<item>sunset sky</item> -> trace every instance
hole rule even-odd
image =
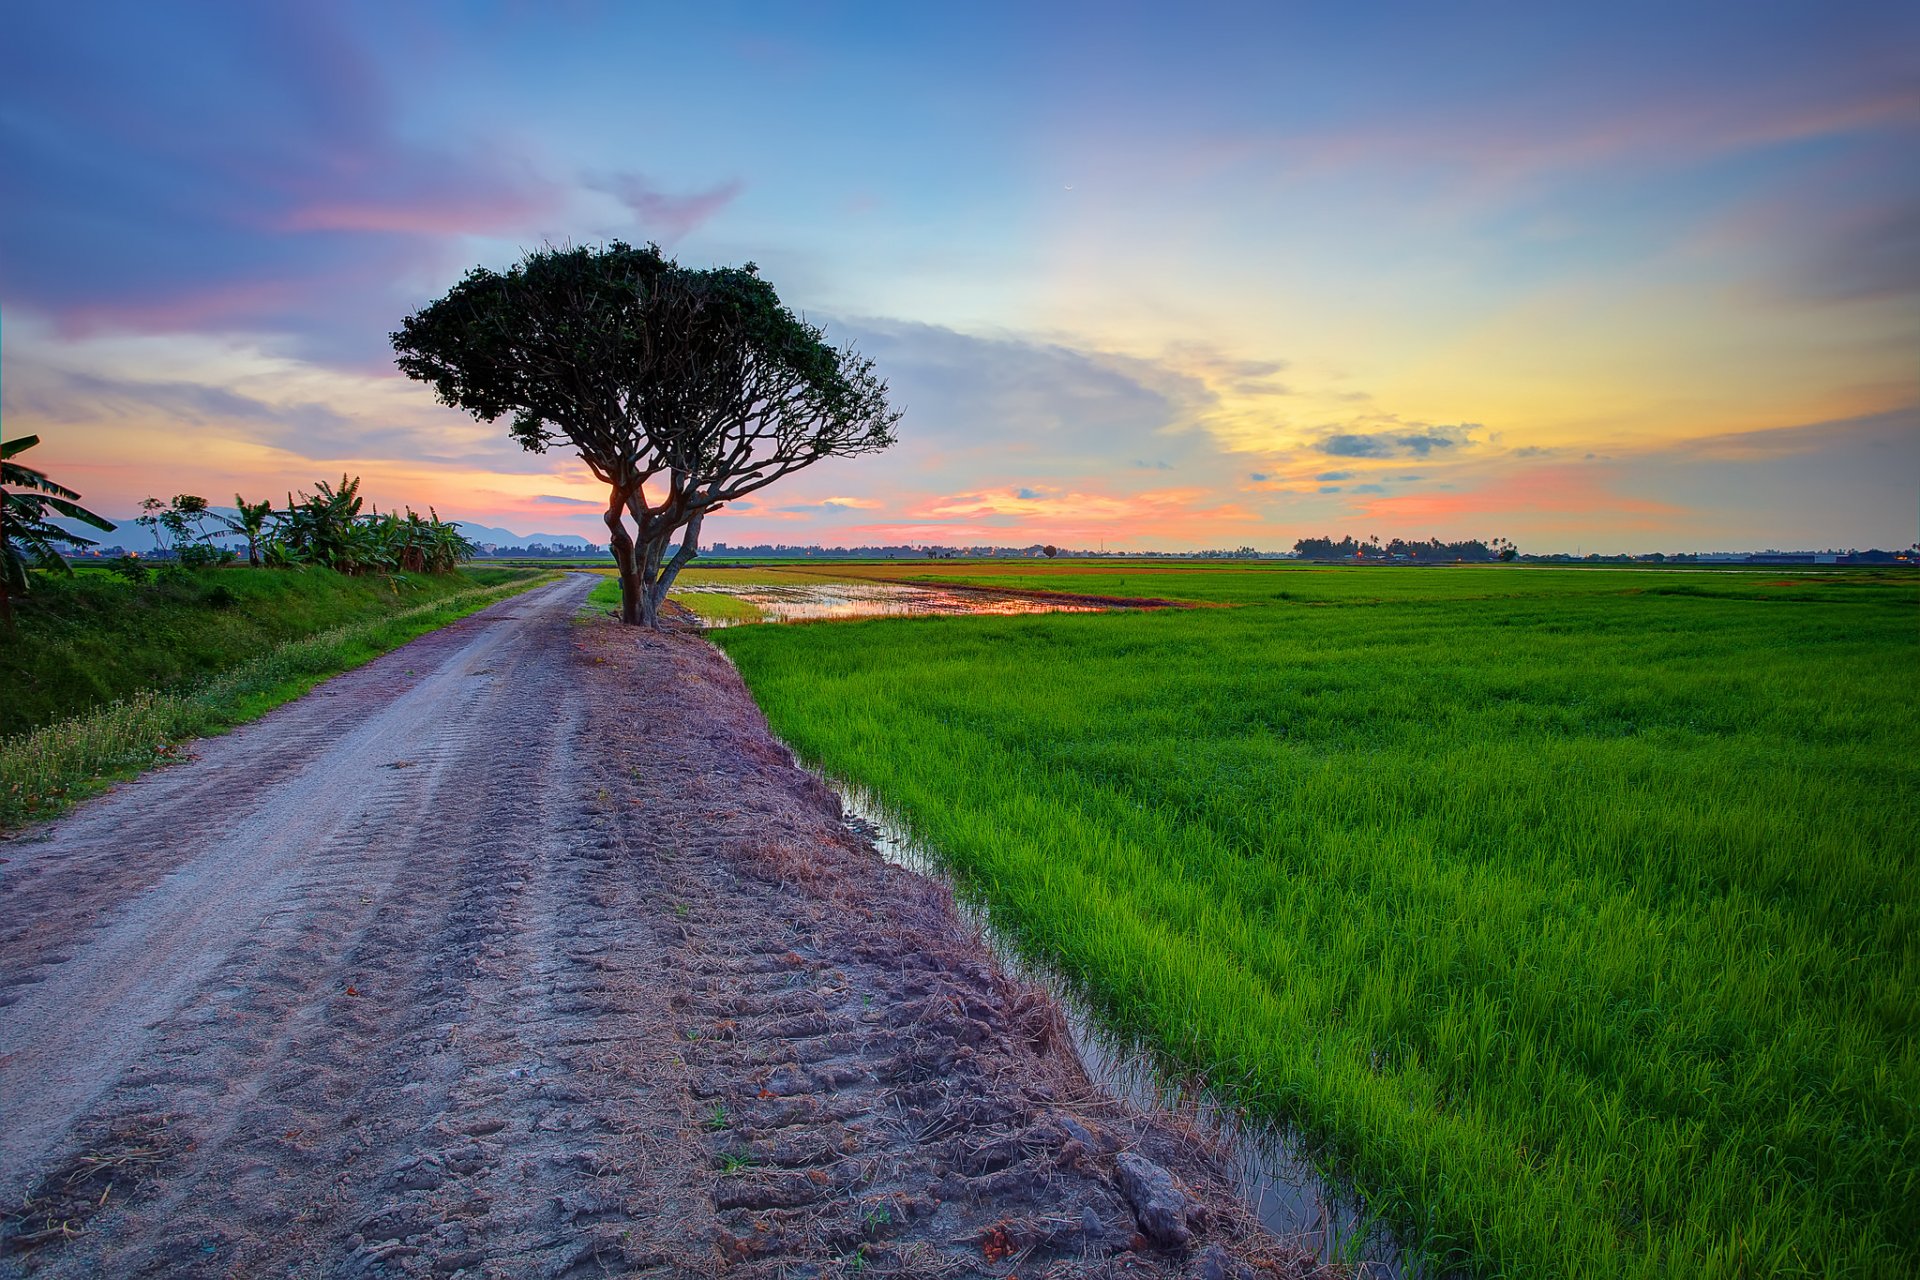
[[[1920,535],[1920,9],[1905,3],[1503,5],[1204,5],[77,4],[15,0],[0,11],[0,274],[6,435],[42,434],[34,460],[118,518],[146,495],[277,496],[325,476],[359,472],[373,497],[524,532],[601,533],[595,485],[570,454],[529,455],[394,372],[386,334],[475,263],[501,267],[544,243],[652,240],[693,266],[755,260],[789,303],[874,358],[907,414],[889,454],[819,465],[708,522],[710,540],[1287,548],[1301,535],[1511,537],[1528,551],[1906,546]]]

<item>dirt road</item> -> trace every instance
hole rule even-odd
[[[885,864],[841,822],[833,795],[791,764],[723,658],[693,635],[650,636],[575,616],[589,584],[578,577],[498,605],[370,664],[45,828],[0,845],[0,1209],[7,1215],[0,1273],[53,1275],[370,1276],[1300,1274],[1305,1263],[1253,1230],[1197,1138],[1093,1095],[1045,998],[1006,980],[934,886]]]

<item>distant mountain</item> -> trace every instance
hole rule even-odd
[[[601,549],[606,544],[587,539],[576,534],[536,533],[522,535],[503,528],[490,527],[472,521],[460,520],[461,532],[475,543],[489,543],[501,546],[526,546],[537,543],[553,546],[576,547],[591,550]]]
[[[605,541],[596,542],[571,533],[534,533],[522,535],[503,528],[496,528],[465,520],[458,522],[463,533],[474,542],[505,546],[526,546],[537,543],[556,547],[575,548],[591,551],[605,549]],[[104,533],[76,521],[56,518],[53,523],[105,545],[121,545],[140,551],[150,550],[153,545],[152,533],[137,524],[131,516],[119,517],[108,515],[119,527],[112,533]],[[210,507],[206,525],[211,531],[219,523],[211,517],[238,514],[232,507]]]

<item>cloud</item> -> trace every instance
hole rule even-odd
[[[1592,469],[1630,484],[1642,495],[1699,510],[1713,546],[1894,547],[1914,541],[1915,476],[1920,476],[1920,403],[1880,413],[1757,431],[1727,433],[1672,446],[1634,458],[1600,462]]]
[[[1650,523],[1649,517],[1672,518],[1688,514],[1683,506],[1619,493],[1609,482],[1615,478],[1586,468],[1565,465],[1529,468],[1496,477],[1472,489],[1451,493],[1435,492],[1379,497],[1362,505],[1361,510],[1368,517],[1418,523],[1462,517],[1489,517],[1547,513],[1556,517],[1606,515],[1616,529]]]
[[[1192,425],[1213,401],[1196,378],[1160,363],[1006,333],[970,334],[941,326],[860,318],[826,323],[830,339],[851,340],[885,373],[894,403],[905,411],[896,448],[858,464],[858,473],[879,492],[922,492],[930,476],[939,476],[944,488],[1028,487],[1036,492],[1095,473],[1117,472],[1121,488],[1152,486],[1164,471],[1221,482],[1236,474],[1210,436]]]
[[[1044,496],[1036,491],[1028,488],[1020,488],[1015,491],[1015,497],[1025,500],[1038,500]]]
[[[244,344],[183,334],[55,342],[43,324],[27,322],[9,330],[4,409],[10,423],[31,424],[64,441],[83,442],[102,468],[191,467],[212,455],[275,455],[274,470],[381,462],[486,469],[497,473],[542,474],[566,467],[563,455],[528,455],[508,440],[502,427],[478,422],[435,405],[396,373],[356,374],[273,356]]]
[[[725,181],[705,190],[676,195],[659,190],[641,175],[620,175],[595,183],[598,187],[619,199],[634,214],[645,237],[665,243],[677,241],[704,224],[732,203],[744,188],[739,180]]]
[[[1269,481],[1273,478],[1270,473],[1260,472],[1250,472],[1248,476],[1249,481],[1256,483],[1265,483]]]
[[[450,240],[468,235],[526,235],[554,216],[570,199],[568,184],[551,180],[497,138],[470,145],[438,133],[421,142],[404,131],[390,80],[344,13],[330,6],[243,6],[202,22],[139,5],[119,11],[110,23],[51,5],[13,12],[0,51],[0,171],[9,174],[8,197],[0,205],[0,291],[14,307],[54,318],[69,335],[101,331],[269,330],[364,363],[383,357],[384,335],[401,312],[404,283],[423,271],[453,270]]]
[[[538,495],[529,499],[533,504],[597,510],[603,510],[606,505],[604,501],[593,501],[558,495]]]
[[[1802,296],[1823,300],[1843,300],[1897,297],[1920,292],[1920,205],[1905,204],[1899,207],[1876,209],[1839,229],[1794,277]]]
[[[1716,31],[1687,59],[1677,39],[1669,50],[1686,61],[1658,69],[1642,51],[1589,49],[1578,72],[1585,84],[1551,83],[1551,90],[1529,97],[1524,89],[1485,96],[1460,94],[1418,111],[1383,94],[1377,110],[1321,132],[1248,136],[1229,144],[1237,159],[1289,162],[1294,170],[1395,168],[1452,173],[1457,181],[1481,187],[1548,175],[1604,171],[1632,173],[1807,142],[1911,132],[1920,100],[1909,69],[1890,51],[1913,33],[1896,35],[1860,21],[1839,41],[1821,41],[1789,76],[1780,74],[1777,50],[1751,35],[1734,51]],[[1598,70],[1610,55],[1641,83],[1634,93],[1622,94]],[[1799,40],[1800,33],[1775,32],[1776,41]]]
[[[1318,451],[1331,456],[1362,458],[1384,458],[1409,456],[1425,458],[1439,451],[1452,451],[1470,443],[1470,432],[1479,429],[1479,424],[1466,423],[1455,426],[1427,426],[1412,430],[1393,430],[1373,432],[1338,432],[1323,437],[1312,446]]]
[[[1291,388],[1274,380],[1290,366],[1287,361],[1277,359],[1247,358],[1232,355],[1213,345],[1193,342],[1169,344],[1161,358],[1167,365],[1199,378],[1217,395],[1235,398],[1244,398],[1292,395]]]
[[[1352,479],[1356,473],[1349,471],[1330,471],[1316,475],[1315,479],[1322,482],[1337,482]]]
[[[825,498],[815,502],[788,505],[770,509],[778,512],[792,514],[819,513],[841,511],[876,510],[884,505],[877,500],[857,497],[837,496]],[[734,503],[730,507],[738,509],[744,504]]]

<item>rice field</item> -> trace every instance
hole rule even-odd
[[[1505,1276],[1904,1276],[1920,1272],[1920,892],[1915,875],[1920,838],[1920,591],[1906,574],[1144,566],[876,566],[876,576],[963,574],[981,584],[1184,600],[1217,606],[1157,612],[736,627],[718,634],[780,734],[816,766],[880,796],[1030,954],[1059,967],[1112,1022],[1304,1138],[1436,1269]]]

